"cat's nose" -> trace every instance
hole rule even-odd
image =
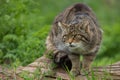
[[[75,45],[71,43],[69,43],[70,48],[71,47],[75,47]]]

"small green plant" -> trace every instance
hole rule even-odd
[[[32,62],[37,58],[42,56],[46,49],[45,46],[45,41],[46,37],[49,33],[53,21],[55,16],[65,9],[67,7],[75,3],[80,2],[84,3],[90,6],[94,11],[97,17],[104,32],[103,33],[103,39],[101,48],[93,64],[93,66],[101,66],[110,64],[116,62],[120,60],[120,34],[120,18],[118,17],[120,12],[119,7],[119,2],[117,2],[117,0],[91,0],[93,1],[87,0],[73,0],[67,1],[60,0],[59,2],[55,0],[0,0],[0,65],[8,64],[5,66],[9,66],[13,68],[15,67],[28,65],[28,64]],[[106,14],[105,12],[107,12],[107,16]],[[51,55],[50,58],[52,58]],[[102,6],[100,5],[103,4]]]
[[[59,77],[55,80],[63,80],[63,79]]]
[[[19,73],[20,77],[21,77],[25,80],[33,80],[35,79],[31,76],[30,78],[29,72],[25,71],[23,71],[20,75]]]
[[[63,66],[66,71],[68,74],[70,78],[70,80],[75,80],[75,75],[71,73],[69,69],[65,63]]]

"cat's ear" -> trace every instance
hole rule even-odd
[[[58,26],[63,30],[64,30],[69,26],[67,24],[60,22],[58,22]]]
[[[84,24],[84,26],[85,30],[84,28],[85,32],[91,33],[90,32],[90,26],[88,25],[90,25],[88,21]]]

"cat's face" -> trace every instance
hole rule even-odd
[[[62,33],[62,40],[65,46],[72,52],[78,52],[79,51],[80,52],[86,50],[86,46],[89,44],[91,36],[91,30],[90,32],[89,22],[87,21],[85,22],[83,24],[83,22],[80,24],[72,24],[68,25],[60,22],[57,24],[61,27]]]

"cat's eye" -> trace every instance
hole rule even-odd
[[[84,37],[82,37],[82,40],[85,42],[89,41]]]
[[[66,39],[66,36],[63,36],[63,39]]]

